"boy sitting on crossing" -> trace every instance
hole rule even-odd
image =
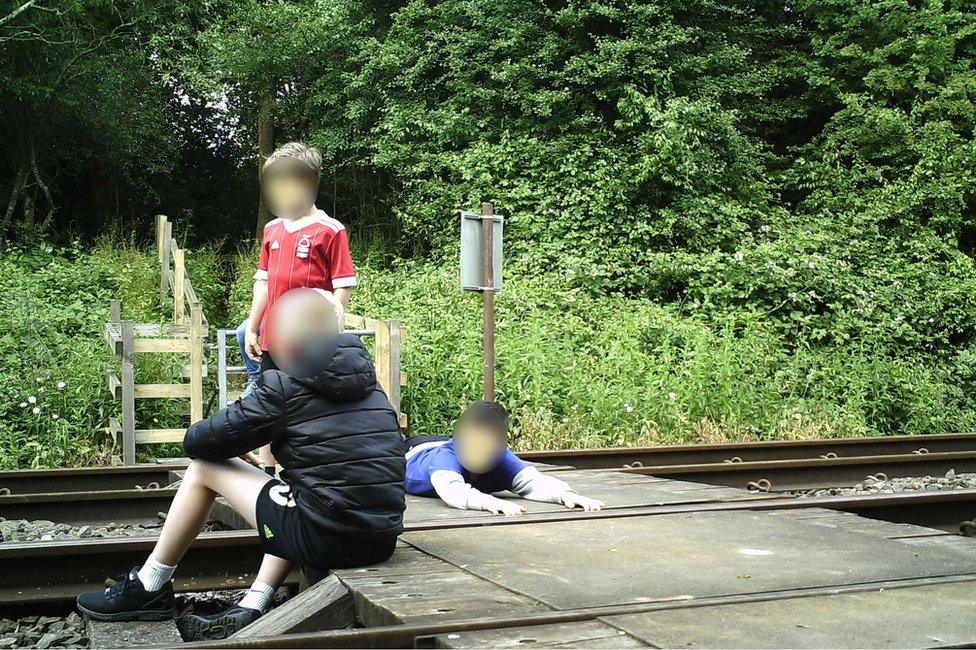
[[[255,583],[239,603],[213,616],[189,615],[178,622],[185,639],[224,638],[259,617],[295,564],[322,571],[368,565],[388,560],[403,529],[404,493],[404,449],[396,412],[378,384],[372,361],[359,338],[341,332],[341,307],[331,295],[319,289],[296,289],[282,297],[269,314],[272,335],[267,342],[282,370],[266,370],[255,392],[189,427],[184,440],[185,453],[192,457],[155,547],[144,564],[122,574],[111,588],[78,596],[78,609],[92,619],[104,621],[162,620],[174,617],[174,590],[170,580],[183,556],[208,519],[216,497],[221,495],[256,529],[265,553]],[[236,457],[267,443],[283,467],[280,481]]]
[[[509,491],[529,500],[562,504],[568,508],[581,508],[587,511],[600,510],[604,504],[600,501],[577,494],[567,483],[537,469],[519,458],[508,447],[509,418],[506,410],[496,402],[480,401],[470,405],[459,419],[453,437],[439,436],[419,436],[408,439],[406,456],[407,464],[405,486],[409,494],[439,498],[449,506],[460,509],[480,510],[508,516],[522,515],[525,507],[511,501],[494,497],[491,493]]]

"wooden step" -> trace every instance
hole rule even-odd
[[[272,637],[287,633],[310,632],[345,628],[355,624],[355,613],[351,594],[335,575],[330,575],[263,616],[253,623],[232,636],[230,640],[254,638]]]
[[[134,397],[138,399],[147,398],[190,398],[190,385],[186,383],[174,383],[172,384],[135,384],[133,387]],[[107,373],[107,379],[108,387],[115,399],[120,400],[122,397],[122,383],[116,373]]]
[[[157,324],[135,323],[133,327],[134,343],[138,344],[139,339],[184,339],[189,340],[190,334],[190,325],[169,323]],[[105,329],[105,337],[110,349],[117,355],[122,355],[122,324],[118,322],[107,322]],[[207,335],[207,327],[202,327],[201,336],[205,339]]]

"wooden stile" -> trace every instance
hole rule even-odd
[[[185,429],[137,429],[135,425],[135,399],[189,399],[191,424],[204,418],[203,378],[208,374],[204,359],[204,348],[208,332],[208,322],[186,269],[186,253],[172,237],[172,224],[165,215],[155,215],[157,255],[160,267],[160,299],[165,302],[172,300],[172,323],[137,323],[122,320],[120,301],[112,300],[110,306],[110,319],[105,328],[106,342],[121,362],[121,373],[108,372],[106,376],[109,392],[122,402],[121,419],[109,418],[109,431],[122,448],[122,462],[134,465],[136,445],[141,444],[182,441]],[[345,323],[347,330],[359,336],[376,336],[375,360],[378,380],[396,409],[400,409],[402,388],[408,379],[401,370],[400,345],[407,332],[397,321],[383,321],[346,313]],[[135,359],[142,354],[184,354],[189,356],[189,364],[183,367],[181,374],[188,382],[167,384],[159,383],[135,384]],[[222,402],[240,392],[228,389],[226,379],[226,344],[218,361],[221,369],[218,384]],[[400,425],[406,427],[406,414],[399,413]]]
[[[203,350],[203,326],[202,307],[198,302],[191,307],[190,358],[190,376],[191,424],[203,419],[203,397],[202,380]]]
[[[135,464],[135,439],[134,430],[135,415],[134,370],[133,360],[134,350],[134,343],[133,324],[129,322],[122,322],[122,422],[123,463],[127,465]]]
[[[173,297],[174,310],[173,315],[173,322],[179,324],[185,321],[184,301],[185,279],[185,266],[184,251],[179,248],[174,248],[173,252],[174,268]]]

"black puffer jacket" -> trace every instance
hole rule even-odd
[[[377,383],[373,363],[361,341],[355,335],[345,334],[339,336],[338,347],[323,354],[332,356],[319,366],[325,368],[309,379],[297,379],[279,371],[266,371],[257,389],[246,398],[237,401],[207,419],[193,424],[187,431],[183,442],[188,456],[211,460],[232,458],[270,443],[274,456],[283,468],[282,477],[291,487],[299,512],[306,522],[321,529],[357,539],[399,535],[403,529],[405,459],[404,449],[396,412]]]

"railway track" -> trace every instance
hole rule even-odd
[[[185,469],[185,463],[168,463],[166,464],[111,467],[67,468],[28,470],[0,470],[0,495],[17,495],[41,493],[59,493],[138,489],[164,486],[171,482],[171,473]]]
[[[617,470],[622,472],[761,491],[795,491],[829,487],[849,487],[864,480],[867,476],[882,473],[891,478],[922,476],[943,476],[951,469],[958,473],[976,473],[976,451],[818,458],[764,461],[628,467]]]
[[[524,632],[528,628],[550,625],[564,625],[622,615],[629,615],[679,609],[706,608],[721,605],[772,602],[789,599],[828,596],[961,583],[974,583],[976,574],[966,573],[957,575],[911,579],[896,579],[864,584],[856,584],[823,588],[802,588],[746,595],[726,596],[562,610],[497,617],[458,619],[312,632],[292,633],[263,638],[233,638],[217,641],[208,641],[186,644],[191,648],[438,648],[438,637],[444,635],[489,630],[516,630]],[[972,647],[968,645],[940,647]]]
[[[596,512],[570,511],[526,514],[520,517],[486,516],[424,521],[406,524],[406,532],[494,526],[528,525],[560,521],[656,516],[707,512],[789,510],[828,508],[896,522],[918,524],[955,533],[961,520],[976,517],[976,493],[975,489],[940,492],[918,492],[895,494],[800,499],[784,496],[757,495],[732,501],[611,508]],[[7,607],[48,604],[70,600],[83,591],[99,588],[106,577],[115,575],[120,568],[139,564],[153,546],[155,537],[137,537],[36,542],[11,542],[0,544],[0,603]],[[259,540],[253,530],[234,530],[202,534],[181,563],[176,588],[181,591],[244,587],[252,581],[261,556]]]
[[[552,450],[519,452],[519,456],[527,460],[558,465],[570,465],[579,469],[600,469],[643,466],[687,465],[741,462],[757,462],[802,459],[821,459],[835,457],[878,456],[976,451],[976,433],[893,436],[869,438],[849,438],[667,446],[566,450]]]
[[[575,519],[664,515],[707,511],[830,508],[895,522],[918,524],[956,533],[959,523],[976,517],[976,490],[961,489],[946,491],[799,499],[775,492],[850,485],[882,471],[890,478],[902,476],[943,475],[950,468],[959,473],[976,471],[976,434],[872,438],[644,448],[526,452],[522,456],[533,461],[579,468],[611,470],[741,488],[757,483],[770,492],[732,501],[611,508],[595,513],[572,512],[534,513],[517,518],[487,517],[448,519],[407,524],[408,531],[524,524]],[[0,472],[0,516],[9,519],[42,519],[74,525],[111,521],[121,524],[156,520],[157,513],[167,510],[176,490],[166,486],[185,465],[178,462],[132,467],[8,471]],[[155,542],[152,536],[33,542],[0,542],[0,605],[33,605],[69,600],[83,590],[95,588],[121,568],[139,563]],[[250,583],[260,555],[258,539],[250,529],[204,533],[181,566],[178,590],[240,587]]]
[[[889,476],[943,473],[949,469],[947,462],[958,462],[957,472],[976,471],[968,468],[976,468],[976,433],[951,434],[716,444],[519,452],[522,458],[535,462],[585,469],[623,469],[634,472],[730,485],[720,475],[750,475],[746,482],[770,477],[761,475],[767,466],[772,472],[784,469],[794,474],[800,468],[809,468],[813,479],[806,481],[806,487],[827,486],[830,480],[859,481],[869,474],[885,471]],[[175,462],[166,464],[125,467],[81,468],[0,471],[0,497],[7,495],[123,490],[149,486],[164,486],[170,482],[171,473],[186,468],[184,463]],[[778,480],[776,490],[805,489]],[[825,469],[814,475],[816,468],[848,467],[853,469],[831,472]],[[914,467],[913,474],[899,474],[895,467]],[[746,484],[736,477],[735,488]],[[863,459],[863,467],[857,468],[857,458]],[[797,461],[790,465],[778,461]],[[888,473],[881,464],[893,471]]]

